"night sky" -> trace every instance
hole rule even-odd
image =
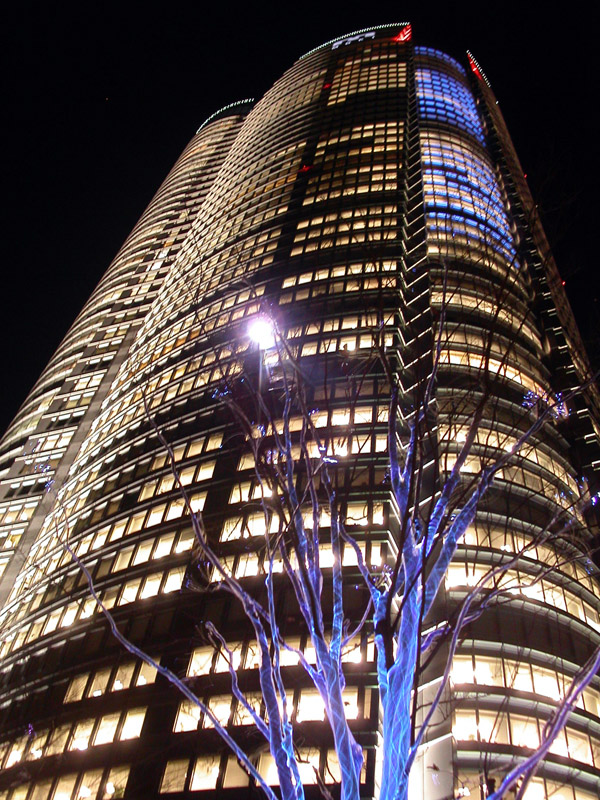
[[[63,2],[23,2],[4,19],[4,196],[2,265],[3,287],[0,326],[4,366],[0,403],[0,430],[4,430],[170,167],[203,120],[223,105],[247,97],[259,98],[298,56],[327,40],[357,29],[390,22],[411,21],[416,40],[436,46],[460,59],[469,47],[488,76],[508,124],[590,352],[600,362],[600,288],[593,256],[600,216],[595,186],[598,182],[596,33],[591,20],[540,13],[541,4],[513,3],[463,3],[311,2],[270,4],[211,2]]]

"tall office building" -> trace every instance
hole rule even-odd
[[[405,420],[435,370],[423,486],[430,497],[440,489],[480,402],[486,409],[464,470],[464,487],[492,460],[513,448],[521,432],[562,395],[566,402],[497,476],[451,566],[434,614],[445,617],[489,568],[512,559],[493,609],[465,630],[454,659],[451,686],[413,772],[415,798],[484,797],[514,762],[528,754],[580,664],[600,642],[600,584],[588,551],[595,528],[580,499],[598,466],[599,398],[593,385],[571,397],[588,375],[586,358],[553,260],[496,101],[477,62],[469,55],[464,66],[443,53],[414,43],[407,23],[357,32],[306,53],[257,104],[247,101],[224,108],[204,123],[171,171],[9,427],[0,447],[1,668],[0,699],[0,800],[79,800],[83,798],[258,796],[206,716],[116,641],[69,549],[87,566],[97,593],[125,637],[183,678],[243,747],[269,783],[277,782],[272,759],[247,710],[233,698],[226,662],[207,638],[207,620],[229,641],[240,685],[259,714],[263,713],[257,671],[259,657],[245,614],[195,548],[190,512],[202,512],[206,533],[227,570],[253,592],[263,586],[266,566],[263,494],[246,437],[230,407],[235,402],[261,437],[260,389],[271,412],[282,402],[282,351],[253,341],[249,331],[256,319],[274,319],[289,357],[300,364],[313,424],[320,432],[350,530],[374,573],[394,561],[398,524],[386,474],[389,383],[381,358],[400,383]],[[531,784],[527,800],[593,800],[600,792],[600,681],[592,681]],[[377,798],[381,759],[373,638],[367,625],[345,653],[349,717],[365,757],[360,797]],[[316,774],[334,794],[338,768],[318,694],[292,652],[283,665],[307,791],[318,793]],[[278,598],[282,634],[311,661],[315,656],[289,594]],[[343,568],[350,584],[359,584],[355,552],[346,547]],[[423,702],[441,674],[435,658],[424,675]],[[359,590],[348,604],[350,623],[359,621],[366,596]],[[327,578],[332,549],[323,543],[321,564]]]

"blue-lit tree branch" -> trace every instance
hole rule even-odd
[[[359,542],[348,532],[343,499],[334,480],[338,466],[331,452],[331,433],[317,428],[305,391],[309,379],[279,331],[275,332],[282,387],[277,405],[270,405],[261,392],[255,392],[256,418],[225,389],[221,394],[251,449],[265,520],[264,601],[226,570],[218,546],[208,540],[201,515],[193,512],[187,490],[180,478],[173,451],[146,405],[147,415],[170,459],[171,470],[195,530],[197,559],[210,564],[214,586],[229,592],[241,605],[254,633],[260,658],[258,673],[266,715],[261,716],[242,691],[226,639],[210,622],[207,627],[208,636],[227,661],[232,692],[265,740],[276,766],[281,800],[304,800],[293,718],[280,651],[293,651],[322,699],[340,768],[342,800],[359,800],[363,756],[346,713],[343,694],[346,683],[341,652],[370,625],[375,644],[377,681],[382,713],[383,754],[380,800],[407,800],[412,768],[448,686],[453,658],[464,627],[504,596],[499,581],[518,558],[518,554],[493,566],[468,594],[454,618],[432,631],[423,628],[453,558],[497,474],[514,459],[548,421],[556,418],[555,402],[546,397],[535,420],[517,438],[510,451],[493,458],[468,482],[462,471],[476,443],[484,412],[484,400],[475,408],[453,466],[423,512],[423,443],[430,434],[428,419],[442,350],[443,312],[433,350],[433,363],[420,406],[407,413],[401,406],[402,392],[382,346],[377,352],[390,384],[387,438],[391,492],[398,525],[398,557],[381,571],[368,565]],[[173,675],[125,639],[97,594],[89,572],[67,542],[65,546],[85,574],[92,592],[118,640],[131,652],[153,666],[203,712],[256,784],[273,800],[277,796],[228,730],[183,680]],[[317,659],[312,665],[300,650],[285,642],[277,611],[277,591],[285,579],[293,595]],[[447,646],[448,657],[438,687],[418,726],[415,722],[415,703],[423,659],[442,642]],[[504,789],[519,777],[525,785],[571,712],[578,696],[572,689],[546,727],[542,749],[512,770],[503,783]],[[369,596],[350,629],[343,605],[347,591],[341,550],[351,548]],[[575,681],[579,694],[592,678],[595,663]],[[322,568],[320,553],[324,543],[331,547],[332,568]],[[582,387],[557,400],[563,408]],[[320,517],[325,510],[329,519],[327,533]],[[295,414],[301,426],[292,423]]]

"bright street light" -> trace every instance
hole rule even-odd
[[[275,346],[275,336],[273,324],[269,318],[263,316],[259,316],[250,323],[248,330],[248,334],[253,341],[258,344],[259,348],[264,350]]]

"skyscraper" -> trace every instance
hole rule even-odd
[[[351,529],[371,569],[394,561],[397,522],[386,475],[389,384],[375,357],[380,351],[400,382],[405,419],[434,372],[435,410],[424,482],[433,497],[452,467],[480,398],[486,407],[464,480],[516,443],[523,422],[556,407],[555,419],[498,476],[450,568],[437,613],[447,615],[484,572],[513,553],[504,603],[467,630],[454,659],[452,691],[414,773],[415,790],[430,800],[485,792],[535,740],[569,679],[600,638],[597,570],[587,556],[592,534],[580,502],[583,477],[592,482],[598,463],[598,395],[593,385],[571,398],[570,392],[589,377],[586,357],[508,133],[482,70],[471,55],[464,66],[445,54],[413,43],[409,24],[360,31],[318,47],[297,61],[259,102],[242,101],[212,115],[193,138],[70,330],[2,440],[0,526],[3,559],[1,797],[12,800],[162,796],[227,791],[232,797],[251,796],[247,776],[224,748],[208,718],[116,642],[70,549],[90,571],[96,592],[127,638],[187,681],[224,725],[228,725],[270,783],[273,763],[245,708],[232,697],[227,665],[205,633],[208,620],[224,634],[251,705],[261,714],[257,652],[243,614],[196,552],[190,512],[202,512],[208,539],[219,548],[225,570],[258,591],[267,568],[262,490],[243,431],[228,407],[231,392],[261,436],[261,407],[248,409],[256,393],[282,393],[278,357],[264,340],[257,349],[249,329],[269,316],[307,376],[312,424],[322,432]],[[532,797],[590,800],[600,787],[600,694],[597,680],[586,691],[568,726],[536,777]],[[365,759],[361,797],[377,796],[380,755],[373,641],[367,627],[347,654],[347,697]],[[317,784],[313,765],[331,789],[337,773],[316,691],[290,655],[291,703],[309,784]],[[278,610],[285,638],[311,661],[311,644],[283,597]],[[344,566],[349,578],[357,573],[349,551]],[[428,687],[440,679],[433,662]],[[323,545],[322,568],[331,568]]]

